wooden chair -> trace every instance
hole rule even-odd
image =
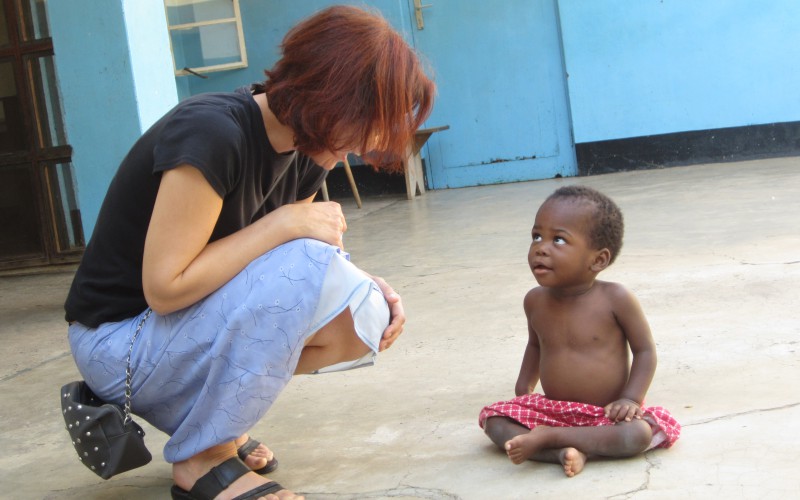
[[[449,129],[449,125],[422,129],[416,131],[413,143],[409,146],[406,157],[403,161],[403,166],[408,200],[413,200],[417,193],[421,195],[425,193],[424,180],[424,175],[422,166],[421,149],[433,133]],[[345,157],[343,164],[350,185],[358,208],[362,207],[361,201],[348,159]],[[321,187],[322,194],[325,201],[329,201],[329,197],[325,180]]]
[[[422,160],[420,152],[422,148],[433,133],[449,129],[449,125],[445,125],[438,127],[419,129],[415,134],[415,139],[413,144],[409,146],[407,156],[403,162],[407,192],[407,198],[411,201],[416,195],[418,191],[420,195],[425,193],[423,168],[422,167]]]

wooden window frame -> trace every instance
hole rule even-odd
[[[204,21],[178,24],[173,25],[169,24],[168,8],[167,4],[169,0],[164,0],[165,14],[167,17],[170,47],[172,54],[174,72],[176,76],[185,76],[193,74],[195,75],[205,73],[244,68],[248,66],[247,55],[244,36],[241,19],[239,0],[231,0],[233,7],[234,17],[226,18],[221,18]],[[235,24],[240,52],[240,61],[228,63],[188,68],[186,67],[178,68],[175,58],[175,51],[173,45],[173,32],[177,31],[231,23]],[[196,3],[201,0],[184,0],[188,4]]]

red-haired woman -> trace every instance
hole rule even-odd
[[[282,41],[282,56],[263,83],[231,93],[202,94],[185,100],[156,123],[135,143],[114,177],[65,304],[70,343],[78,368],[92,390],[105,401],[124,401],[126,360],[132,337],[132,411],[171,436],[163,454],[173,464],[174,498],[252,498],[297,498],[294,494],[254,472],[267,473],[277,464],[269,450],[246,433],[264,415],[292,375],[367,358],[392,345],[402,331],[405,317],[400,298],[383,280],[369,276],[351,264],[341,246],[346,224],[340,205],[330,202],[311,203],[327,172],[350,151],[368,156],[375,165],[395,165],[432,107],[434,85],[424,73],[414,52],[381,16],[356,8],[339,6],[323,10],[295,26]]]

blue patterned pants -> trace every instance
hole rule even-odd
[[[388,307],[376,284],[348,261],[347,256],[337,248],[315,240],[299,239],[279,246],[254,261],[229,282],[199,302],[185,309],[163,316],[154,313],[147,319],[134,344],[132,355],[132,411],[171,437],[165,446],[164,457],[169,463],[184,460],[210,447],[231,441],[245,433],[265,414],[291,378],[306,340],[335,316],[350,306],[359,337],[376,352],[379,339],[389,320]],[[69,327],[69,340],[78,369],[94,392],[105,400],[120,403],[124,401],[125,369],[131,339],[145,311],[135,317],[119,322],[102,324],[94,330],[77,323]]]

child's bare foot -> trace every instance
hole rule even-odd
[[[514,464],[521,464],[533,456],[544,447],[542,441],[539,437],[544,426],[539,426],[525,434],[519,435],[509,440],[505,444],[505,449],[508,456]]]
[[[570,447],[559,450],[559,460],[563,467],[566,476],[572,477],[581,472],[587,460],[587,456],[575,448]]]

